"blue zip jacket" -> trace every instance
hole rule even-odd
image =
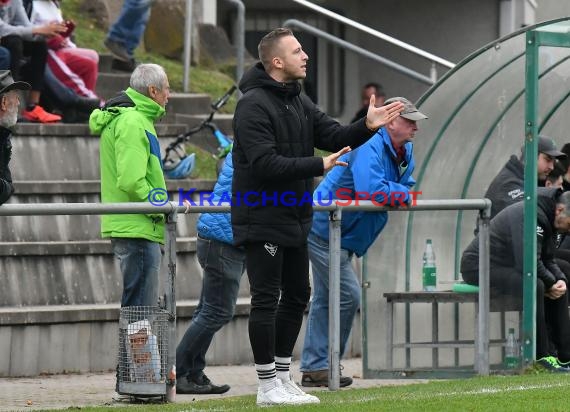
[[[405,144],[405,159],[399,166],[397,162],[397,156],[387,131],[383,127],[370,140],[357,149],[342,156],[341,160],[349,162],[349,167],[336,166],[330,171],[316,189],[313,195],[314,205],[329,205],[331,201],[325,199],[341,199],[343,203],[356,198],[355,192],[366,192],[369,196],[373,196],[376,201],[388,205],[400,205],[402,201],[408,203],[410,199],[409,192],[415,181],[412,175],[415,165],[413,154],[413,145],[409,142]],[[360,256],[364,255],[386,224],[388,219],[388,212],[343,212],[341,227],[341,247]],[[315,212],[313,220],[312,233],[326,240],[329,238],[329,221],[328,212]],[[359,195],[359,199],[363,199],[365,195]]]
[[[204,213],[200,215],[197,224],[197,231],[200,236],[207,239],[211,239],[230,244],[233,244],[233,236],[231,224],[231,214],[229,213]],[[233,168],[231,153],[229,153],[226,158],[210,199],[213,204],[217,205],[222,197],[229,202],[231,195]]]

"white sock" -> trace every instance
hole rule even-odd
[[[255,364],[256,372],[257,372],[259,385],[262,391],[266,392],[278,385],[277,384],[276,371],[275,366],[275,362],[268,364]]]
[[[290,380],[290,371],[291,357],[280,357],[276,356],[275,359],[276,374],[277,378],[282,381],[286,381]]]

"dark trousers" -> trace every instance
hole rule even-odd
[[[246,244],[246,264],[252,298],[249,322],[249,336],[256,365],[274,362],[275,356],[290,358],[302,324],[303,314],[310,297],[308,249],[306,244],[301,247],[289,248],[264,242]]]
[[[539,359],[546,356],[555,355],[550,344],[550,338],[557,351],[557,356],[562,362],[570,361],[570,318],[568,310],[568,292],[558,299],[553,300],[545,296],[545,285],[541,279],[537,279],[536,304],[536,358]],[[498,299],[502,296],[509,296],[522,303],[523,289],[523,278],[521,272],[511,267],[499,267],[491,265],[490,276],[491,296]],[[472,284],[478,284],[478,273],[463,273],[463,277],[466,282]]]
[[[177,347],[176,354],[177,373],[179,377],[187,376],[193,379],[199,378],[203,373],[206,363],[206,355],[215,333],[233,318],[240,285],[240,281],[245,268],[245,254],[242,249],[216,240],[207,239],[197,236],[197,258],[203,270],[202,290],[199,303],[193,315],[191,323]]]
[[[20,36],[12,35],[1,37],[0,44],[10,50],[11,55],[10,70],[15,81],[24,80],[30,83],[32,90],[39,91],[43,89],[44,74],[47,58],[47,46],[44,40],[31,41],[23,40]]]

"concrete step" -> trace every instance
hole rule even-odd
[[[0,223],[0,241],[7,242],[66,241],[88,241],[100,238],[100,217],[96,215],[57,215],[53,216],[0,216]],[[6,204],[69,203],[100,203],[100,185],[99,181],[15,181],[16,192]],[[189,197],[197,204],[201,203],[200,197],[205,193],[210,193],[215,181],[183,179],[185,180],[168,180],[167,185],[170,200],[180,204],[184,198]],[[177,227],[177,235],[181,237],[196,236],[196,229],[197,213],[179,215]]]
[[[167,106],[167,113],[175,113],[191,115],[196,114],[202,115],[210,112],[211,99],[209,95],[196,93],[172,93],[169,98]]]
[[[88,125],[76,124],[60,124],[52,125],[22,124],[17,126],[12,142],[13,146],[13,155],[11,164],[13,179],[23,181],[54,180],[98,180],[100,175],[99,146],[99,136],[89,135]],[[164,148],[176,137],[188,129],[185,125],[178,124],[158,123],[156,128],[160,144]]]
[[[95,91],[98,96],[104,99],[108,99],[114,96],[118,92],[122,91],[129,87],[129,83],[131,74],[123,72],[114,72],[112,73],[100,72],[98,76],[96,87]]]
[[[25,244],[0,243],[1,254],[0,265],[0,282],[3,286],[0,290],[0,307],[17,307],[77,304],[103,304],[120,302],[122,290],[122,278],[118,262],[113,254],[108,239],[86,242],[37,242]],[[201,288],[201,271],[195,253],[195,238],[177,238],[177,263],[176,292],[179,299],[198,299]],[[164,257],[161,272],[161,279],[168,275],[167,262]]]

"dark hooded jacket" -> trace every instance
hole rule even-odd
[[[494,267],[513,267],[520,272],[522,278],[524,253],[523,247],[524,219],[524,202],[519,202],[502,210],[490,223],[490,257],[491,275]],[[537,203],[537,277],[542,280],[547,290],[559,280],[567,281],[566,277],[554,260],[554,253],[556,246],[557,234],[554,225],[555,211],[558,198],[562,192],[559,188],[538,188]],[[461,264],[461,273],[478,272],[479,244],[479,236],[476,236],[463,253]]]
[[[513,154],[508,161],[493,180],[484,196],[492,201],[491,215],[491,219],[506,207],[522,200],[524,195],[524,164]]]
[[[0,126],[0,205],[6,202],[14,192],[11,174],[9,167],[9,163],[11,159],[12,150],[11,139],[11,130]]]
[[[279,83],[267,74],[259,62],[243,76],[239,86],[243,94],[237,105],[233,121],[234,135],[233,157],[234,171],[232,186],[232,226],[235,245],[265,241],[288,247],[298,247],[305,244],[312,222],[312,201],[313,177],[324,175],[322,158],[314,156],[314,148],[335,152],[346,146],[355,148],[368,140],[373,134],[365,125],[364,118],[348,126],[342,126],[317,108],[307,96],[300,94],[301,88],[299,82]]]

